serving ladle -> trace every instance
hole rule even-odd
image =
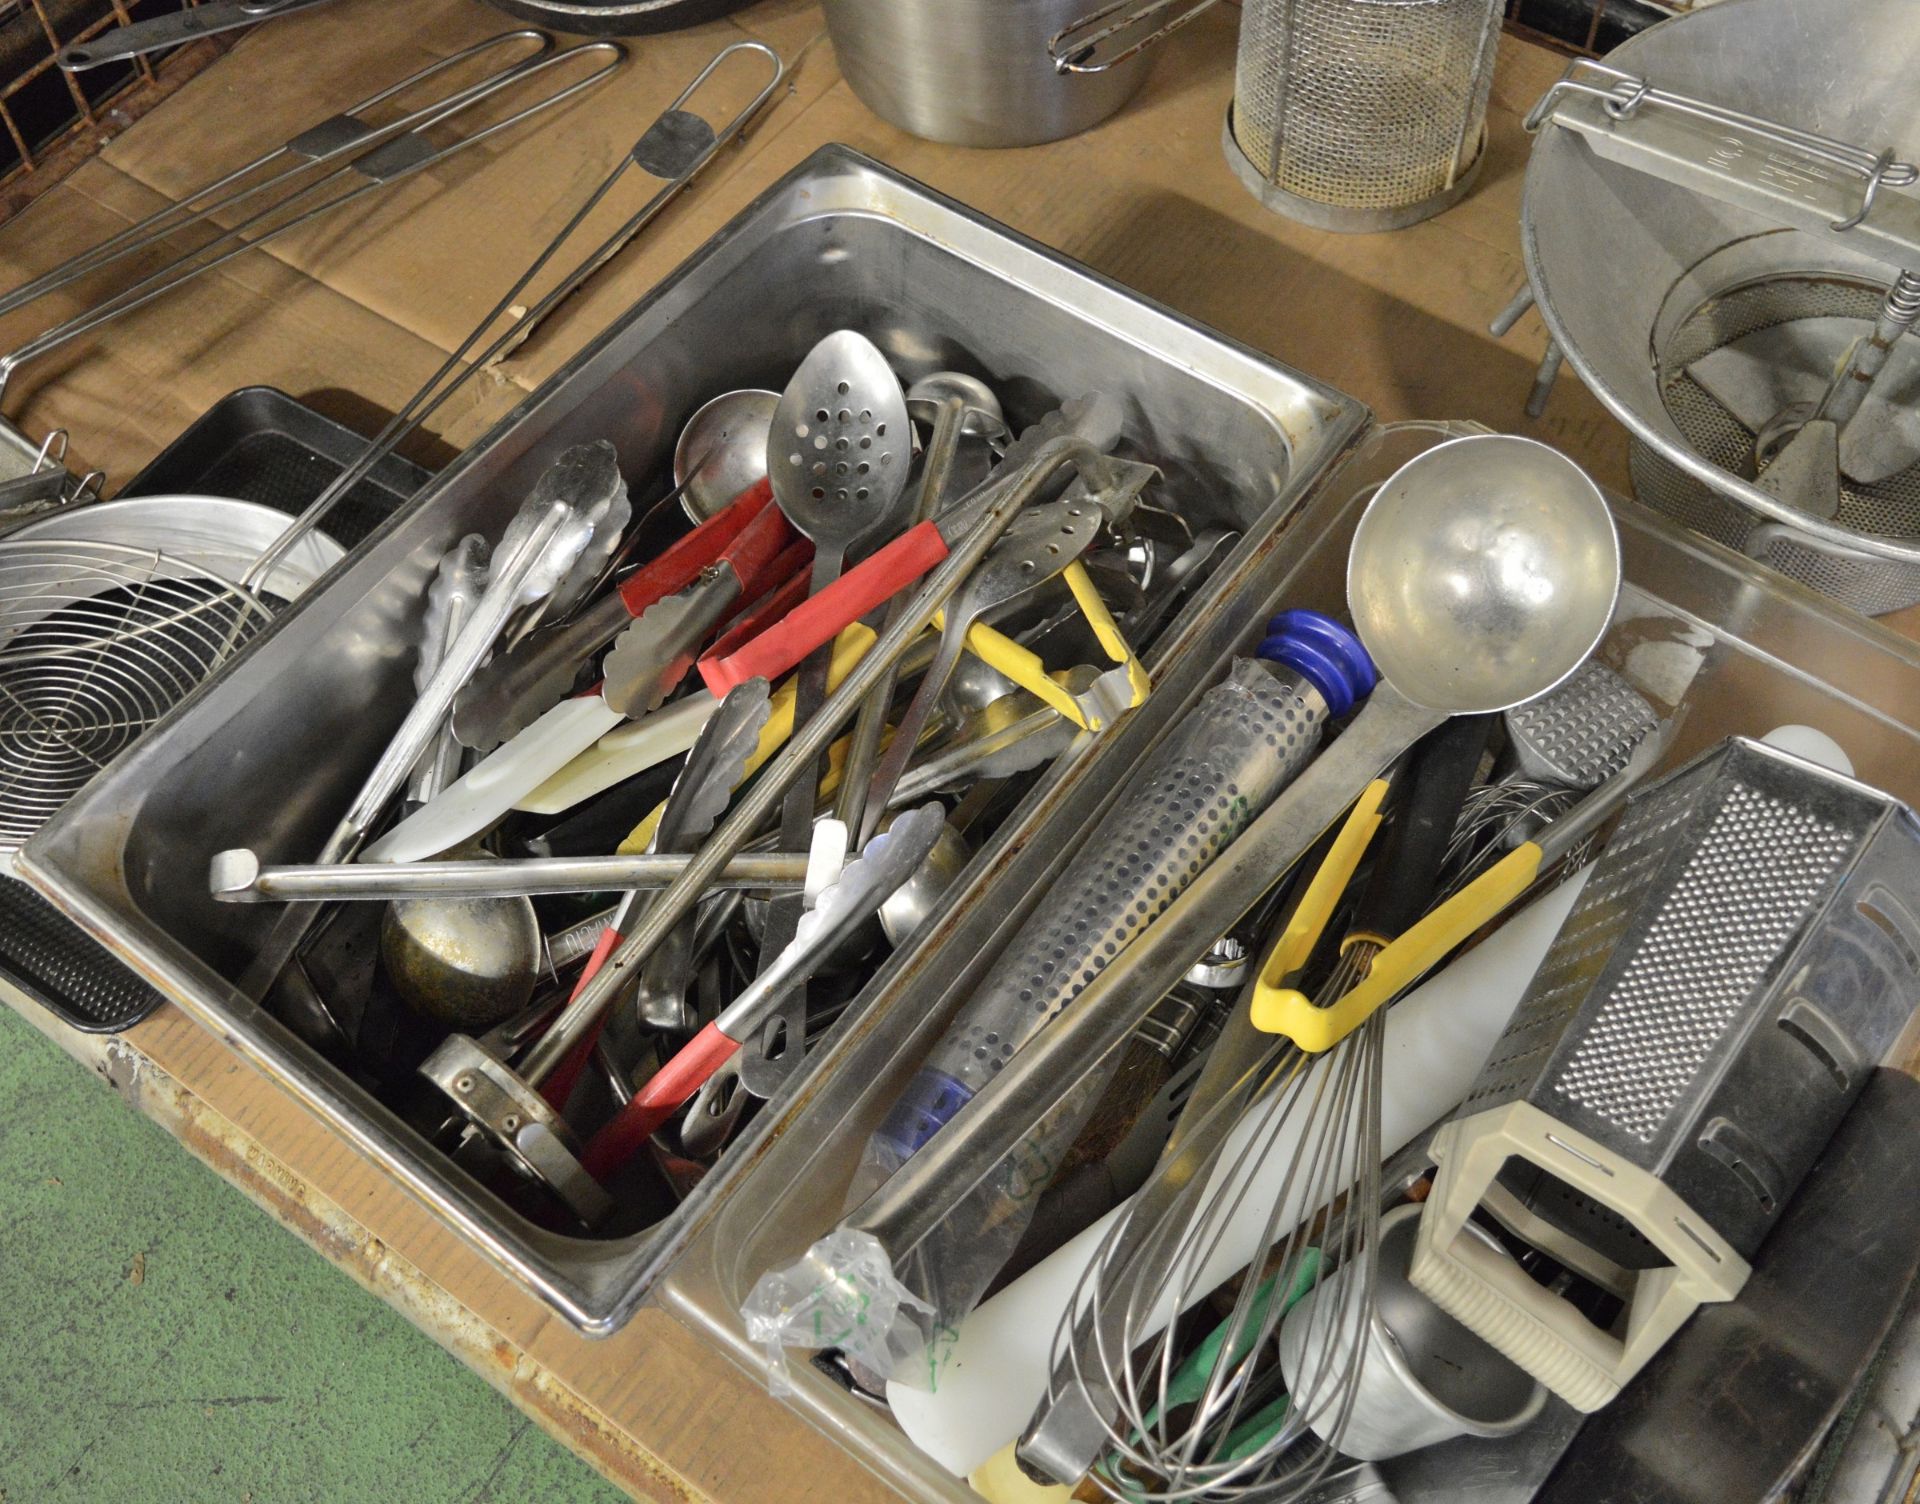
[[[1588,658],[1610,625],[1621,581],[1618,537],[1603,494],[1577,465],[1545,445],[1510,435],[1459,438],[1424,452],[1390,476],[1367,505],[1351,543],[1347,578],[1348,604],[1359,634],[1380,673],[1379,683],[1349,727],[1172,904],[888,1181],[839,1225],[876,1236],[897,1263],[1018,1145],[1025,1133],[1130,1036],[1149,1010],[1402,752],[1453,716],[1499,712],[1552,691]]]

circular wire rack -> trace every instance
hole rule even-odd
[[[35,541],[0,542],[0,850],[16,849],[96,775],[271,620],[274,604],[200,568],[155,551],[105,543]]]

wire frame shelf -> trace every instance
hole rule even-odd
[[[226,49],[221,40],[203,40],[163,55],[67,74],[58,69],[54,58],[64,46],[92,39],[131,22],[197,6],[201,0],[0,0],[0,221],[7,218],[94,153],[106,141]]]

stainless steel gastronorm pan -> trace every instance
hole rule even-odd
[[[1684,716],[1665,766],[1676,767],[1731,734],[1759,736],[1785,723],[1818,726],[1842,744],[1862,780],[1920,804],[1920,647],[1641,507],[1616,499],[1626,581],[1614,624],[1596,656],[1641,688],[1665,715],[1679,706]],[[835,1222],[863,1144],[1022,915],[1044,899],[1047,872],[1065,856],[1064,819],[1012,859],[1003,885],[1024,896],[1017,905],[980,903],[969,886],[917,951],[874,981],[867,1012],[836,1037],[815,1091],[786,1116],[784,1136],[764,1150],[656,1291],[655,1299],[756,1373],[764,1367],[764,1352],[745,1338],[737,1310],[761,1271],[786,1264]],[[1475,427],[1455,424],[1401,424],[1371,432],[1339,471],[1321,482],[1283,544],[1262,553],[1245,588],[1246,609],[1220,620],[1218,633],[1188,634],[1184,679],[1203,683],[1219,675],[1231,653],[1251,649],[1270,610],[1297,605],[1342,613],[1347,546],[1364,502],[1393,469],[1429,446]],[[913,1448],[884,1411],[854,1398],[823,1373],[796,1360],[792,1404],[910,1499],[959,1503],[977,1497]],[[1106,789],[1080,788],[1073,813],[1085,823]]]
[[[23,859],[31,881],[161,991],[281,1083],[473,1244],[584,1329],[605,1331],[621,1323],[684,1242],[822,1082],[809,1067],[674,1216],[627,1240],[592,1242],[538,1230],[509,1212],[364,1092],[309,1051],[229,985],[273,915],[268,908],[216,906],[205,895],[209,855],[244,844],[280,860],[311,857],[412,699],[411,668],[424,587],[438,554],[469,530],[497,535],[542,468],[567,445],[610,437],[631,481],[660,475],[679,425],[708,395],[737,386],[780,386],[815,340],[843,325],[873,336],[908,378],[936,368],[966,368],[993,381],[1020,422],[1081,391],[1107,390],[1125,405],[1128,450],[1163,466],[1160,502],[1248,534],[1171,630],[1153,702],[1070,765],[1056,768],[978,860],[986,872],[1063,820],[1137,755],[1157,723],[1201,688],[1197,675],[1245,625],[1249,576],[1272,551],[1313,480],[1367,423],[1361,405],[1116,286],[845,148],[826,147],[772,188],[608,332],[511,414],[48,826]],[[976,886],[978,906],[1012,903],[1006,883]],[[888,1008],[914,1009],[911,990],[887,993]]]

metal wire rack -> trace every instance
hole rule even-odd
[[[209,573],[148,550],[113,545],[51,542],[0,545],[0,850],[16,849],[112,759],[190,692],[216,665],[269,621],[272,605]]]
[[[95,151],[102,143],[226,50],[224,41],[205,39],[158,58],[99,67],[77,76],[64,73],[54,64],[55,55],[68,44],[89,40],[132,21],[197,6],[201,0],[0,0],[0,221],[9,216]]]

